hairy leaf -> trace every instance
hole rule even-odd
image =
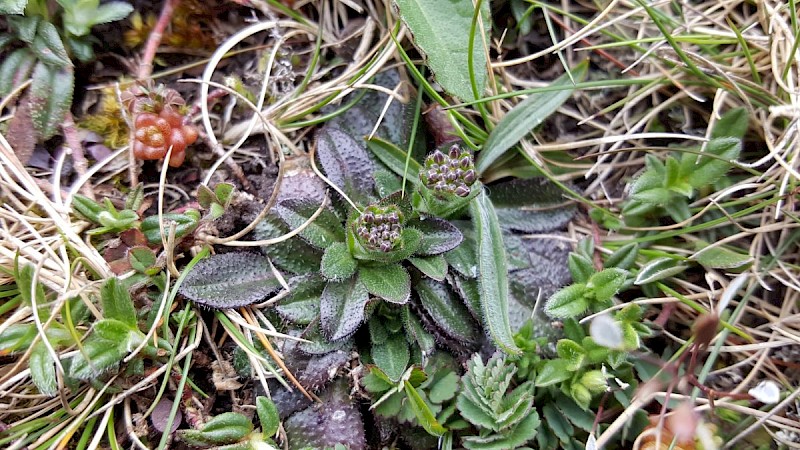
[[[325,287],[320,300],[320,312],[322,329],[329,340],[333,341],[345,338],[354,333],[364,320],[364,309],[369,299],[368,291],[362,283],[355,276],[340,282],[329,282]]]
[[[475,340],[475,333],[470,315],[465,307],[446,285],[427,278],[423,278],[417,282],[415,288],[424,309],[436,324],[440,328],[449,336],[462,342],[471,342]]]
[[[272,400],[263,396],[259,396],[256,400],[256,407],[257,413],[261,427],[261,431],[265,436],[270,437],[277,433],[280,425],[280,418],[276,407]]]
[[[434,255],[449,251],[457,247],[463,240],[463,236],[459,229],[447,221],[432,217],[425,217],[409,222],[409,226],[412,226],[423,233],[421,244],[416,253],[422,255]]]
[[[290,292],[289,296],[281,300],[275,307],[276,312],[283,318],[295,323],[304,325],[310,323],[319,316],[319,300],[326,284],[324,279],[320,276],[316,274],[308,274],[294,277],[288,281]]]
[[[611,299],[612,296],[616,294],[625,283],[627,276],[627,271],[616,268],[607,268],[593,275],[589,280],[587,287],[593,290],[596,301],[602,302]]]
[[[52,23],[45,21],[41,21],[38,25],[37,32],[30,47],[37,56],[40,61],[56,70],[70,68],[72,64],[56,27]]]
[[[37,61],[36,56],[29,50],[25,48],[20,48],[5,56],[4,60],[0,65],[0,95],[5,96],[28,79]]]
[[[606,267],[614,267],[627,270],[634,265],[639,248],[637,243],[632,243],[624,245],[614,252],[609,256],[605,263]]]
[[[16,14],[20,15],[24,13],[25,7],[28,1],[29,0],[8,0],[0,4],[0,14]]]
[[[373,164],[365,150],[349,135],[338,129],[330,127],[323,127],[317,134],[317,156],[328,178],[333,183],[344,191],[350,198],[360,202],[368,203],[369,198],[374,189]]]
[[[560,318],[572,318],[583,314],[589,307],[589,302],[586,296],[587,292],[587,288],[585,284],[573,284],[558,291],[549,298],[544,309],[547,314],[553,317]]]
[[[322,252],[301,239],[290,239],[261,247],[262,251],[268,256],[275,265],[281,269],[297,274],[315,273],[319,271],[322,256]],[[291,231],[275,214],[268,214],[256,227],[254,234],[258,240],[273,239],[282,236]]]
[[[486,193],[482,192],[470,204],[470,212],[473,222],[477,244],[477,252],[479,283],[484,324],[487,328],[495,344],[505,352],[515,354],[520,351],[514,342],[508,318],[508,273],[506,267],[505,250],[499,223],[493,207]]]
[[[422,167],[420,163],[412,158],[408,158],[407,153],[396,145],[386,140],[377,137],[373,137],[366,140],[368,149],[385,165],[396,174],[401,177],[405,176],[406,180],[415,186],[421,182],[418,174]],[[406,170],[406,162],[408,159],[408,167]]]
[[[304,229],[299,235],[316,248],[324,249],[336,242],[344,242],[345,238],[344,228],[339,218],[329,209],[325,208],[316,219]],[[298,228],[305,222],[318,210],[319,206],[315,201],[308,199],[299,199],[295,198],[282,201],[276,206],[276,211],[283,221],[292,229]]]
[[[687,168],[688,183],[698,189],[711,184],[721,177],[732,167],[732,163],[738,158],[741,150],[741,140],[733,137],[711,139],[706,146],[705,153],[717,156],[718,158],[699,156],[692,154],[686,154],[686,158],[694,163]]]
[[[170,226],[170,222],[175,222],[175,237],[180,238],[186,235],[192,231],[197,227],[200,216],[196,211],[188,211],[184,213],[168,213],[160,215],[164,223],[164,232],[168,234]],[[141,230],[144,234],[149,242],[153,244],[162,244],[162,238],[161,229],[158,215],[154,215],[146,218],[142,221]]]
[[[579,283],[586,283],[595,272],[593,262],[584,256],[577,253],[570,253],[568,260],[568,266],[574,282]]]
[[[661,257],[651,261],[641,268],[634,282],[637,285],[642,285],[656,281],[676,275],[686,270],[687,266],[681,264],[675,259],[667,257]]]
[[[203,447],[215,445],[233,444],[242,440],[250,434],[253,430],[253,426],[251,420],[241,414],[233,412],[226,412],[213,417],[200,429],[178,430],[178,437],[189,445]]]
[[[108,278],[101,288],[100,297],[103,311],[105,318],[115,319],[125,324],[132,329],[138,329],[136,311],[128,290],[117,278]]]
[[[425,275],[437,281],[444,281],[447,274],[447,268],[448,270],[447,262],[442,255],[432,255],[434,256],[420,257],[411,257],[407,260]]]
[[[732,109],[726,112],[715,125],[712,131],[711,136],[712,139],[724,137],[731,137],[741,139],[743,138],[747,131],[749,118],[747,108],[741,107]]]
[[[580,64],[568,74],[563,75],[553,82],[550,87],[563,89],[545,92],[536,95],[532,95],[517,105],[505,115],[492,131],[477,159],[476,168],[479,173],[483,173],[499,158],[553,113],[565,102],[570,98],[575,88],[573,82],[581,82],[588,72],[588,60]]]
[[[487,72],[483,41],[480,35],[480,24],[474,37],[469,34],[475,9],[471,0],[453,0],[445,2],[434,0],[394,0],[399,8],[401,17],[413,34],[416,45],[426,56],[426,62],[434,73],[438,82],[449,92],[465,101],[477,99],[472,89],[469,74],[469,40],[473,38],[472,59],[472,67],[477,85],[479,98],[483,93]],[[488,35],[491,25],[489,2],[483,2],[481,9],[481,21],[488,40]]]
[[[403,304],[407,302],[410,296],[411,285],[410,284],[410,277],[407,271],[400,264],[390,264],[378,266],[363,266],[358,269],[358,279],[365,287],[370,294],[396,304]]]
[[[262,300],[280,288],[280,284],[276,277],[267,258],[259,254],[235,252],[215,255],[199,262],[186,277],[178,290],[181,294],[196,302],[209,307],[222,309],[235,308],[251,304]]]
[[[335,242],[326,249],[321,261],[320,272],[326,279],[333,281],[340,281],[348,278],[354,274],[358,265],[357,261],[352,256],[346,243],[340,242]]]
[[[534,178],[530,179],[517,179],[507,182],[495,184],[489,187],[489,193],[502,227],[506,229],[529,233],[538,233],[550,231],[564,227],[572,218],[575,213],[575,205],[567,202],[561,189],[545,178]]]

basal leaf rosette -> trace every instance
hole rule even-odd
[[[461,209],[480,192],[481,188],[475,168],[473,156],[458,144],[452,144],[448,149],[436,150],[426,158],[425,163],[419,174],[421,182],[415,204],[417,208],[432,215],[444,218],[452,215]]]

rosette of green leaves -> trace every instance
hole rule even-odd
[[[469,361],[467,373],[462,377],[463,388],[457,399],[457,407],[462,417],[478,428],[478,434],[463,437],[463,446],[469,449],[512,449],[520,447],[534,438],[540,425],[538,413],[533,409],[533,385],[528,381],[512,389],[514,375],[517,369],[513,364],[508,364],[505,357],[496,353],[485,365],[478,354]]]
[[[408,266],[421,267],[425,270],[439,262],[444,262],[441,254],[454,248],[461,242],[462,236],[458,229],[445,221],[434,218],[412,218],[410,206],[397,194],[365,207],[360,214],[353,214],[344,225],[332,210],[324,210],[313,223],[301,232],[300,236],[304,243],[323,252],[318,269],[322,276],[316,283],[322,288],[319,297],[320,324],[327,338],[335,341],[351,336],[365,319],[365,307],[372,297],[396,304],[405,304],[411,297],[411,278]],[[306,221],[318,209],[311,200],[289,199],[280,203],[276,209],[279,216],[288,226],[294,228]],[[283,308],[303,298],[292,296],[282,303]]]

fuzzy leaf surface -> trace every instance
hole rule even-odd
[[[475,331],[472,325],[472,320],[468,311],[455,295],[444,284],[425,278],[417,282],[415,288],[423,307],[436,324],[440,328],[449,336],[463,342],[471,342],[475,340]]]
[[[411,257],[407,260],[425,275],[437,281],[444,281],[447,274],[448,265],[446,259],[441,255],[432,255],[434,256],[420,257]]]
[[[283,318],[295,323],[305,325],[310,323],[319,316],[319,300],[326,284],[324,279],[320,276],[316,274],[309,274],[294,277],[287,281],[290,288],[290,294],[278,303],[275,307],[276,312]]]
[[[416,254],[425,255],[431,255],[440,254],[452,250],[461,244],[464,238],[459,229],[447,221],[432,217],[427,217],[416,220],[410,222],[410,226],[412,226],[423,233],[422,240],[419,248]]]
[[[352,199],[366,203],[375,185],[373,174],[374,167],[365,149],[348,134],[336,128],[330,127],[323,127],[317,134],[317,156],[327,176],[334,184],[340,188]]]
[[[364,309],[369,299],[369,295],[365,286],[355,276],[343,281],[327,283],[320,299],[320,313],[322,330],[330,341],[344,339],[354,333],[364,320]]]
[[[181,294],[198,303],[212,308],[225,309],[245,306],[262,300],[280,288],[280,284],[275,276],[267,258],[255,253],[234,252],[214,255],[196,264],[179,288]]]
[[[507,182],[493,184],[489,190],[491,199],[501,224],[504,229],[519,231],[525,233],[540,233],[562,228],[571,220],[575,213],[576,209],[574,204],[568,203],[561,189],[544,178],[532,178],[530,179],[517,179]]]
[[[347,245],[342,242],[337,242],[332,244],[326,249],[321,261],[320,272],[326,279],[333,281],[340,281],[348,278],[354,274],[357,268],[358,263],[352,256]]]
[[[586,298],[587,288],[585,284],[573,284],[558,291],[550,297],[546,303],[544,310],[549,315],[556,318],[572,318],[583,314],[589,307],[589,300]]]
[[[102,285],[100,295],[103,312],[105,317],[118,320],[133,329],[137,329],[137,322],[136,311],[128,290],[117,278],[110,278]]]
[[[509,294],[508,273],[506,266],[506,254],[499,222],[491,202],[484,191],[471,201],[469,209],[472,217],[477,244],[477,256],[480,291],[484,325],[488,330],[495,344],[506,353],[516,354],[520,351],[514,342],[510,326],[508,314],[508,298]]]
[[[403,336],[399,334],[394,334],[381,343],[373,343],[372,348],[372,357],[378,367],[394,382],[398,382],[405,371],[410,359],[410,353],[407,342]]]
[[[410,296],[411,288],[410,277],[406,269],[398,264],[390,264],[378,266],[363,266],[358,269],[358,279],[365,287],[370,294],[396,304],[403,304],[407,302]]]
[[[28,362],[30,370],[31,378],[34,383],[41,394],[52,397],[56,395],[58,389],[54,361],[43,342],[39,341],[34,347],[32,351]]]
[[[320,249],[324,249],[336,242],[344,242],[345,238],[344,228],[339,219],[330,209],[325,208],[316,219],[300,232],[300,236],[312,245]],[[293,198],[282,201],[277,205],[276,210],[281,219],[292,229],[298,228],[311,217],[319,207],[313,200]]]

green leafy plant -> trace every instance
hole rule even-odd
[[[469,449],[512,449],[521,447],[534,438],[540,426],[539,416],[533,408],[533,383],[527,382],[512,388],[513,377],[517,369],[514,365],[508,363],[505,356],[495,355],[484,365],[480,356],[476,354],[469,362],[467,371],[462,379],[463,389],[458,397],[457,406],[461,416],[477,428],[479,434],[463,437],[464,446]]]
[[[0,11],[7,15],[10,34],[0,34],[0,52],[15,41],[23,45],[10,49],[0,67],[0,95],[6,95],[28,78],[32,79],[30,94],[23,100],[29,105],[32,124],[40,139],[47,139],[55,134],[71,106],[74,86],[74,80],[72,56],[82,62],[88,62],[94,58],[90,31],[93,26],[123,19],[133,10],[131,5],[120,1],[110,2],[100,5],[99,0],[59,0],[59,8],[52,13],[45,0],[13,1],[0,7]],[[62,29],[56,27],[56,23],[62,23]]]
[[[669,154],[664,162],[650,153],[646,158],[646,170],[632,182],[630,196],[622,211],[628,223],[641,224],[644,217],[661,217],[664,213],[677,222],[688,220],[691,216],[689,201],[719,180],[730,168],[741,152],[741,140],[747,128],[747,115],[743,107],[729,111],[722,117],[712,132],[711,137],[702,152],[692,151],[683,152],[677,157]]]
[[[270,438],[278,432],[280,424],[278,412],[274,403],[266,397],[260,396],[256,400],[256,410],[261,428],[259,432],[255,432],[251,419],[239,413],[230,412],[217,415],[205,423],[198,429],[178,430],[177,434],[179,439],[192,447],[219,450],[270,450],[277,449],[278,445]]]

